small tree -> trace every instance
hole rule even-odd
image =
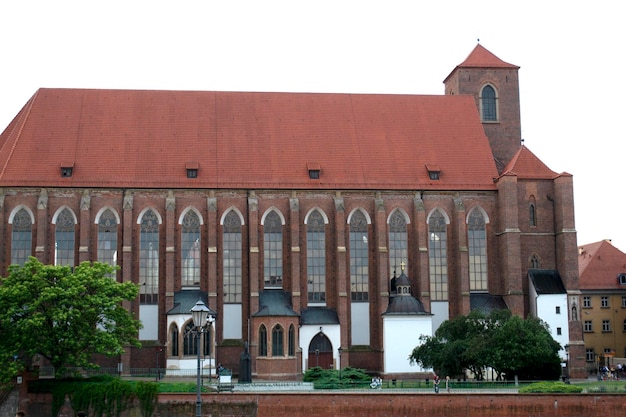
[[[83,262],[73,270],[69,267],[44,265],[32,256],[23,266],[11,265],[8,277],[0,279],[0,329],[3,333],[0,342],[0,360],[4,364],[13,360],[13,368],[1,366],[6,372],[0,371],[0,377],[11,378],[19,367],[23,367],[23,362],[38,354],[49,360],[58,375],[64,374],[67,366],[86,367],[96,367],[91,361],[93,353],[111,356],[122,354],[124,345],[139,346],[137,337],[141,324],[122,306],[122,302],[134,300],[138,293],[138,285],[131,283],[119,283],[110,277],[116,269],[106,264]]]

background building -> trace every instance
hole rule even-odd
[[[163,364],[171,373],[192,365],[196,352],[188,311],[199,297],[218,313],[214,326],[204,339],[205,367],[214,369],[218,362],[236,371],[245,343],[249,343],[253,375],[265,378],[296,378],[310,366],[353,366],[391,375],[420,371],[386,353],[399,351],[393,332],[399,319],[411,321],[402,343],[416,345],[421,331],[435,330],[442,321],[477,308],[508,307],[515,315],[531,314],[528,269],[556,271],[566,291],[572,376],[584,370],[584,348],[578,314],[579,300],[572,176],[553,172],[521,143],[518,67],[504,62],[479,45],[444,80],[445,96],[281,93],[39,89],[0,136],[0,178],[1,270],[34,254],[41,262],[71,265],[98,260],[121,266],[116,279],[140,284],[140,297],[129,307],[145,325],[139,336],[145,348],[131,350],[111,363],[122,362],[124,369],[155,366],[151,350],[165,350]],[[398,297],[414,307],[410,312],[392,304]],[[401,286],[391,284],[402,275]]]
[[[614,367],[619,363],[626,364],[626,321],[626,255],[612,245],[610,240],[602,241],[579,246],[580,289],[582,297],[582,318],[585,346],[585,359],[589,374],[595,374],[601,366]]]

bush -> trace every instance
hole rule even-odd
[[[530,384],[519,389],[519,393],[581,393],[583,390],[583,388],[575,385],[566,384],[562,382],[555,382],[552,381],[548,382],[539,382]]]
[[[313,382],[316,389],[327,389],[350,388],[368,386],[370,382],[370,377],[364,370],[355,368],[347,367],[340,371],[333,369],[326,369],[319,367],[315,367],[307,370],[304,375],[303,380],[306,382]]]

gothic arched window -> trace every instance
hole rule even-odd
[[[429,265],[430,287],[430,295],[432,300],[448,300],[448,294],[447,235],[447,226],[446,219],[439,210],[435,210],[430,216],[428,222],[429,244]]]
[[[487,267],[487,255],[486,226],[485,219],[480,209],[474,209],[470,214],[468,220],[468,240],[470,287],[470,291],[484,291],[488,290],[487,283],[488,272]]]
[[[284,349],[283,330],[281,326],[277,324],[272,331],[272,356],[275,357],[280,356],[284,356]]]
[[[350,271],[351,301],[368,301],[369,297],[369,291],[368,287],[369,277],[368,235],[368,225],[367,220],[362,211],[358,210],[353,213],[350,219],[349,228],[350,250]]]
[[[58,215],[56,218],[55,237],[55,265],[60,265],[75,266],[75,229],[76,221],[73,212],[67,208],[64,208]]]
[[[266,325],[261,325],[259,329],[259,356],[267,356],[267,330],[265,326]]]
[[[498,121],[496,92],[493,87],[489,85],[485,85],[481,92],[481,111],[482,121]]]
[[[159,219],[153,210],[149,209],[142,216],[140,224],[140,234],[139,271],[140,293],[140,300],[142,304],[157,304],[158,300],[159,266]]]
[[[315,210],[308,215],[307,224],[307,265],[308,301],[312,303],[325,303],[326,299],[325,289],[326,273],[325,220],[319,210]]]
[[[263,235],[264,239],[263,243],[264,269],[264,284],[265,288],[282,288],[283,280],[283,243],[282,222],[280,216],[273,210],[267,214],[264,220],[263,229]]]
[[[97,253],[98,261],[109,265],[113,267],[117,266],[117,247],[118,225],[118,221],[114,212],[110,209],[107,209],[102,212],[98,220],[98,230]]]
[[[181,223],[181,235],[182,283],[183,286],[200,286],[201,257],[202,251],[201,249],[200,228],[201,223],[198,214],[193,210],[189,210],[184,216]]]
[[[407,221],[405,216],[401,210],[395,210],[389,218],[389,257],[390,277],[400,274],[400,270],[402,263],[406,264],[408,259],[408,244]]]
[[[224,218],[223,229],[223,273],[224,303],[242,303],[242,221],[238,214],[235,210],[231,210]]]
[[[32,254],[32,219],[30,213],[24,208],[21,208],[12,218],[11,252],[11,264],[23,265]]]

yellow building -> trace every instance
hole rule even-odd
[[[585,349],[585,358],[589,374],[595,374],[603,365],[612,368],[617,368],[618,364],[626,363],[626,320],[626,254],[614,247],[609,240],[579,246],[579,265],[580,287],[582,299],[582,314],[581,319],[583,326]]]

